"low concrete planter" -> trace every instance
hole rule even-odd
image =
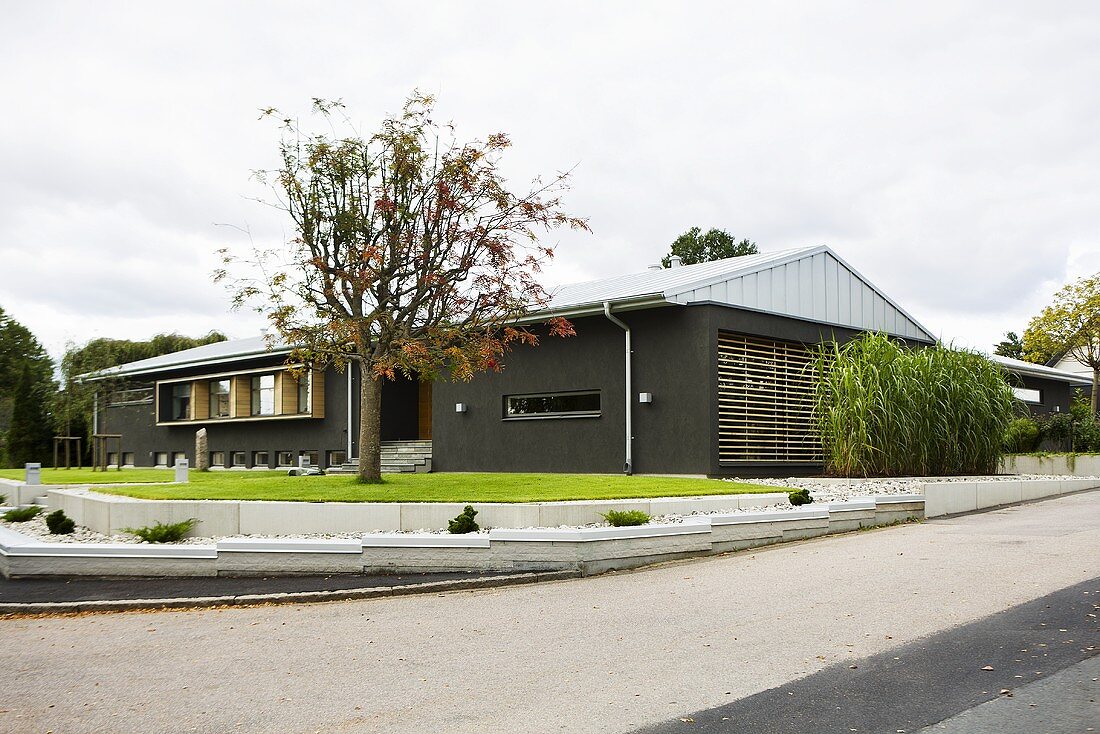
[[[1057,454],[1046,456],[1020,455],[1010,455],[1003,458],[1001,464],[1001,472],[1007,474],[1059,475],[1084,477],[1091,476],[1100,476],[1100,454],[1082,454],[1066,455]]]
[[[6,576],[88,575],[141,575],[169,576],[443,571],[566,571],[590,574],[688,557],[708,555],[932,516],[976,510],[1098,487],[1100,481],[1087,479],[1007,481],[927,482],[924,495],[896,495],[868,497],[777,512],[735,512],[687,517],[684,522],[627,527],[565,528],[494,528],[490,532],[467,535],[368,533],[355,540],[229,538],[212,545],[88,544],[47,543],[0,527],[0,573]]]

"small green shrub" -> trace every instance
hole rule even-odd
[[[464,508],[463,512],[448,522],[448,531],[453,534],[463,534],[477,532],[480,528],[474,518],[478,513],[472,506],[468,505]]]
[[[3,505],[6,501],[6,495],[2,494],[0,494],[0,505]]]
[[[1012,421],[1006,430],[1004,438],[1004,448],[1007,453],[1028,453],[1033,451],[1037,448],[1040,437],[1040,425],[1030,417],[1021,417]]]
[[[615,527],[634,526],[643,525],[649,522],[651,517],[648,513],[638,510],[629,510],[625,511],[612,510],[602,515],[609,524]]]
[[[141,528],[123,528],[124,532],[137,536],[150,543],[166,543],[179,541],[199,522],[195,517],[176,523],[164,523],[158,522],[152,526]]]
[[[788,495],[789,503],[795,506],[799,506],[812,503],[813,500],[808,489],[805,488],[792,491]]]
[[[37,516],[42,510],[42,506],[32,505],[26,507],[13,509],[6,512],[2,515],[3,520],[10,522],[25,522],[30,520]]]
[[[60,509],[48,514],[45,519],[46,524],[51,534],[71,534],[75,528],[75,522],[66,516],[63,510]]]

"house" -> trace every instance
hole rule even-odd
[[[812,429],[810,347],[823,342],[848,340],[866,330],[880,331],[913,345],[933,345],[935,336],[828,247],[820,246],[765,253],[687,266],[682,265],[560,287],[545,310],[525,319],[538,334],[548,316],[567,316],[576,328],[576,337],[543,337],[538,348],[519,347],[508,355],[504,371],[479,375],[470,381],[427,383],[402,378],[384,383],[382,400],[383,470],[498,471],[703,474],[712,476],[814,472],[823,459]],[[210,465],[228,468],[272,468],[295,465],[303,457],[322,467],[339,466],[357,454],[359,376],[355,369],[306,371],[285,363],[290,347],[255,338],[209,345],[130,364],[88,376],[102,386],[95,424],[101,433],[122,433],[122,455],[111,460],[141,466],[170,464],[177,455],[194,460],[195,430],[207,428]],[[1008,367],[1043,408],[1068,410],[1069,386],[1078,377],[1022,362]]]

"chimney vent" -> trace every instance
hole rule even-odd
[[[663,269],[663,266],[659,263],[655,264],[651,264],[648,266],[648,270],[654,271],[658,271]]]
[[[670,258],[670,267],[673,268],[682,267],[682,259],[676,255],[672,255]]]

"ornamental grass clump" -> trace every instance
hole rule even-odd
[[[165,543],[176,542],[182,539],[199,521],[195,518],[191,518],[177,523],[165,523],[157,522],[152,526],[140,528],[123,528],[124,532],[134,535],[149,543]]]
[[[42,506],[33,505],[25,507],[12,509],[7,511],[0,517],[7,522],[25,522],[30,520],[37,516],[42,510]]]
[[[942,346],[910,349],[881,334],[868,334],[841,346],[835,343],[818,347],[814,367],[820,378],[815,398],[815,415],[824,453],[826,473],[842,476],[938,476],[994,473],[1001,456],[1006,429],[1018,405],[1002,369],[978,353]]]
[[[643,525],[649,522],[651,517],[648,513],[638,510],[631,510],[623,511],[611,510],[601,516],[610,524],[615,527],[634,526]]]

